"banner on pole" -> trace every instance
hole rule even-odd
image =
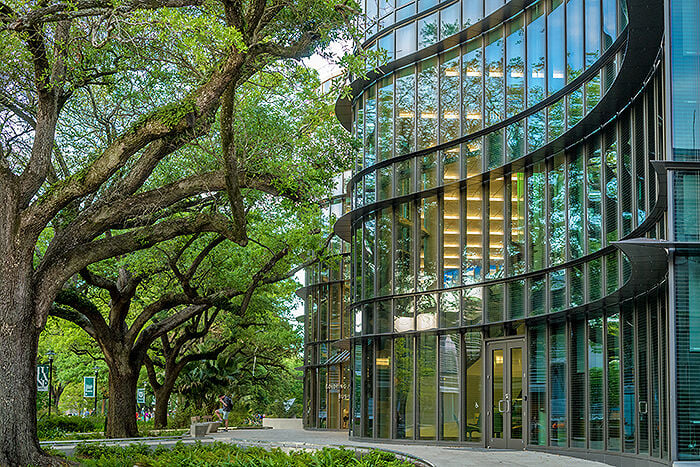
[[[94,398],[95,396],[95,377],[93,376],[85,376],[84,379],[84,397],[87,398]]]
[[[37,365],[37,391],[42,392],[49,392],[49,365]]]
[[[145,404],[145,388],[138,388],[137,391],[137,403],[140,404]]]

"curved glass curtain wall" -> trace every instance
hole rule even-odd
[[[631,275],[631,263],[612,244],[633,234],[663,239],[666,225],[644,223],[656,200],[656,180],[649,161],[663,158],[663,71],[659,71],[630,106],[583,141],[532,165],[525,156],[557,139],[591,113],[613,83],[622,61],[622,52],[605,54],[626,27],[626,3],[609,0],[537,1],[501,25],[465,43],[376,79],[353,102],[353,131],[363,142],[364,151],[349,189],[357,215],[352,225],[352,389],[351,434],[356,437],[486,443],[485,340],[508,336],[526,338],[527,400],[518,431],[528,448],[567,450],[587,458],[605,452],[668,459],[666,372],[666,283],[630,299],[615,298]],[[387,49],[390,61],[434,43],[503,5],[488,0],[439,6],[408,2],[367,7],[367,15],[383,13],[367,37],[405,18],[399,11],[419,12],[436,8],[365,46]],[[534,113],[527,110],[564,89],[564,95]],[[597,70],[577,85],[570,84],[589,68]],[[456,24],[457,29],[443,29],[443,24]]]
[[[550,0],[537,2],[501,25],[459,46],[386,75],[366,88],[353,104],[354,133],[364,141],[364,157],[358,160],[356,171],[382,161],[464,137],[517,115],[565,87],[598,61],[601,56],[615,41],[626,25],[626,6],[610,0]],[[593,78],[547,108],[481,140],[477,138],[461,150],[471,153],[473,158],[484,159],[484,167],[490,168],[518,158],[556,138],[583,118],[596,104],[615,78],[617,62],[613,59]],[[436,15],[433,20],[418,21],[422,26],[404,35],[400,29],[378,40],[379,48],[386,50],[390,62],[406,49],[413,51],[438,42]],[[481,171],[481,161],[474,160],[472,170]],[[354,200],[361,195],[356,188]]]
[[[352,318],[349,313],[349,273],[350,269],[349,256],[349,246],[334,235],[329,246],[325,260],[305,269],[306,283],[302,294],[305,298],[304,335],[304,372],[305,383],[303,424],[305,428],[334,429],[348,429],[350,409],[350,347],[348,339],[351,335]],[[332,225],[339,217],[349,211],[349,201],[345,195],[333,197],[323,208],[323,221],[328,226]],[[345,181],[341,176],[340,187],[344,186]]]

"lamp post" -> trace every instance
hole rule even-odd
[[[49,350],[46,355],[48,356],[49,360],[49,383],[48,398],[49,396],[48,403],[48,414],[50,417],[51,413],[51,400],[52,378],[52,369],[53,357],[55,356],[55,352],[51,350]]]
[[[97,380],[99,367],[97,366],[93,366],[94,372],[94,412],[93,412],[96,417],[97,414]]]

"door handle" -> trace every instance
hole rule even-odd
[[[504,400],[502,399],[498,401],[498,409],[500,413],[504,413],[504,411],[502,405],[504,402]]]
[[[642,414],[647,414],[648,410],[648,403],[645,401],[639,401],[639,413]]]

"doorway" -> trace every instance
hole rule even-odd
[[[526,376],[525,359],[525,339],[495,341],[486,343],[487,359],[487,388],[486,392],[487,400],[487,437],[488,447],[508,449],[524,449],[524,425]]]

